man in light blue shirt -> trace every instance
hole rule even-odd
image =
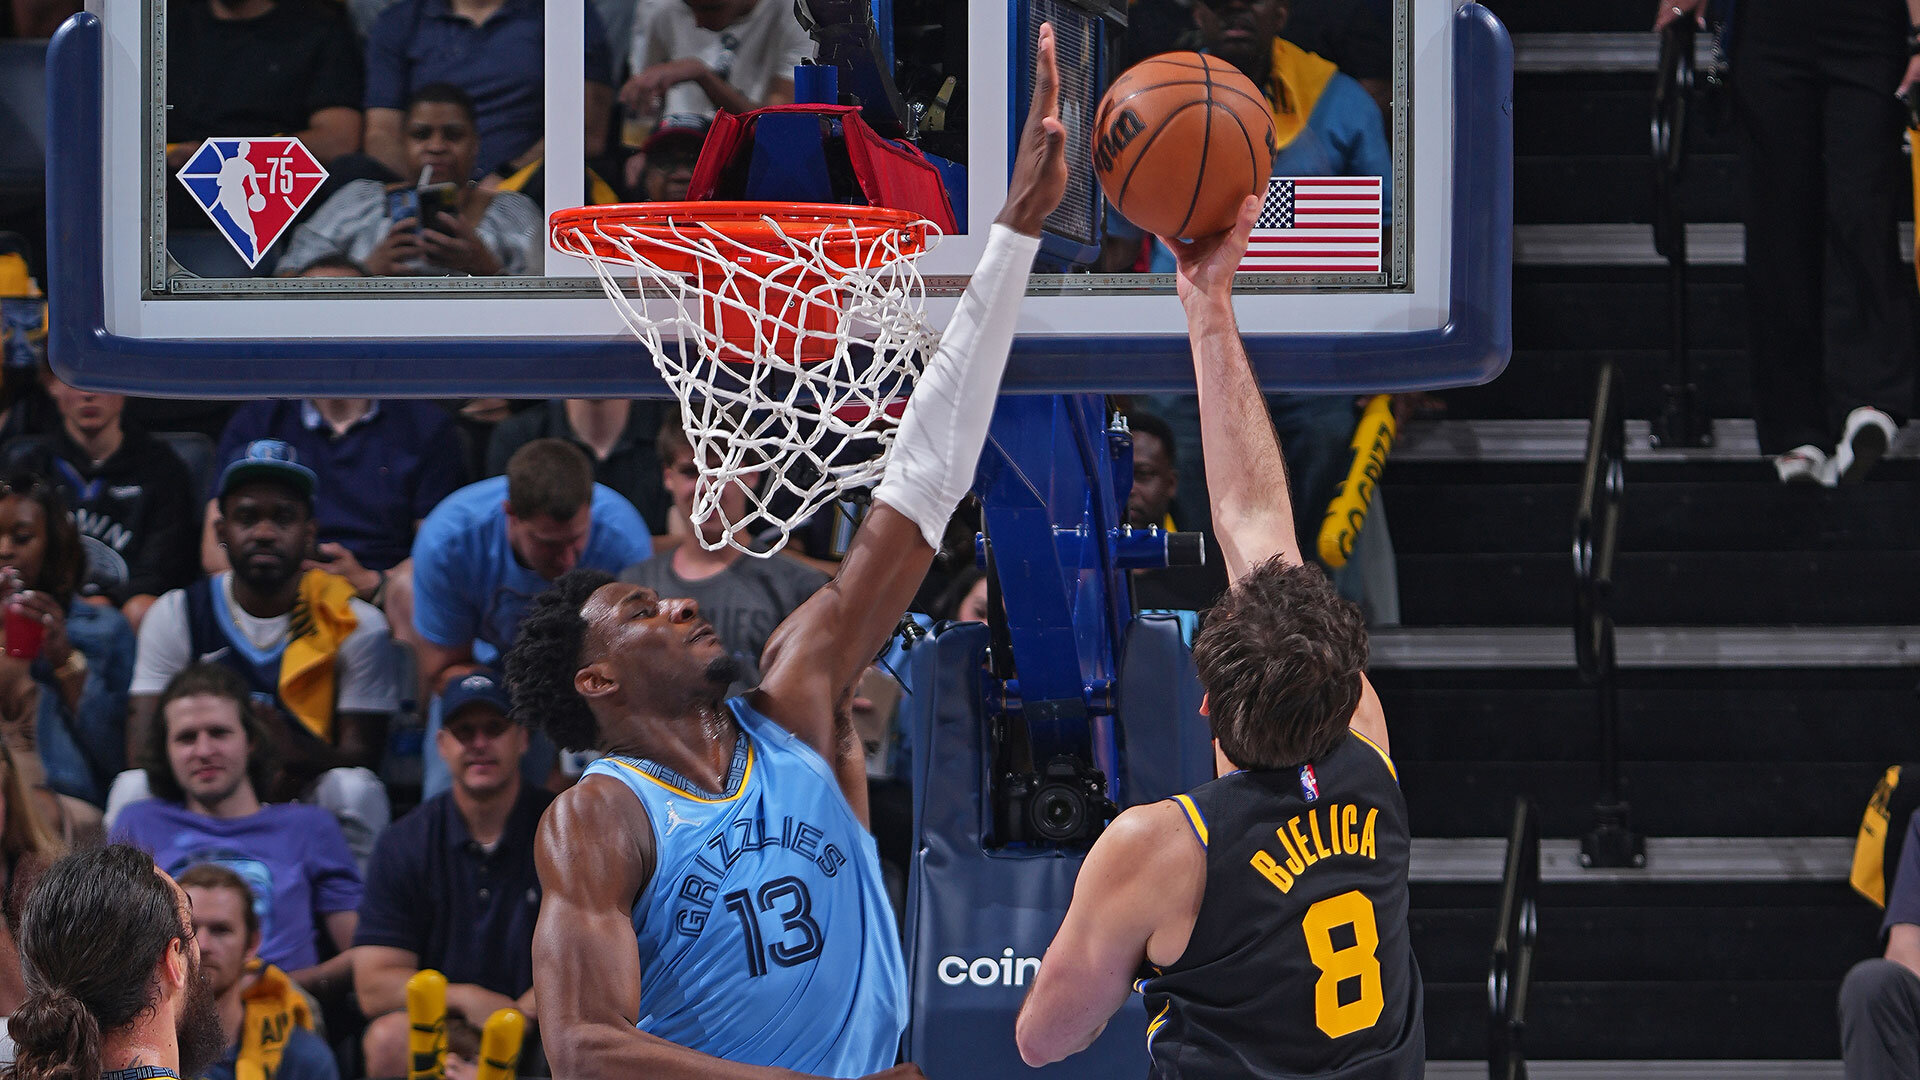
[[[495,658],[512,644],[528,602],[568,570],[580,567],[616,572],[651,555],[651,536],[641,516],[625,498],[592,480],[592,465],[578,448],[559,438],[529,441],[508,460],[505,475],[480,481],[451,493],[423,522],[413,545],[413,622],[421,640],[419,666],[429,696]],[[533,784],[543,784],[555,758],[551,746],[539,738],[523,760],[523,774]],[[444,764],[430,753],[423,762],[423,797],[431,797],[450,786]],[[429,715],[427,742],[431,746],[440,723],[437,697]]]

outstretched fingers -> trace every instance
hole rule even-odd
[[[1032,117],[1043,122],[1051,119],[1058,128],[1058,77],[1054,28],[1050,22],[1043,22],[1039,29],[1036,50],[1036,82],[1032,105]]]

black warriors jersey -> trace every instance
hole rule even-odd
[[[1425,1049],[1420,979],[1408,935],[1408,867],[1410,839],[1405,806],[1390,759],[1370,741],[1352,732],[1333,751],[1311,764],[1283,770],[1229,774],[1176,798],[1206,850],[1206,887],[1189,943],[1179,960],[1164,970],[1149,968],[1136,985],[1146,996],[1151,1075],[1155,1079],[1337,1077],[1343,1080],[1417,1078],[1423,1074]]]

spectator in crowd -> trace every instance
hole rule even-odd
[[[206,862],[190,868],[176,879],[189,898],[193,930],[199,947],[201,969],[216,999],[227,1048],[223,1057],[206,1070],[200,1080],[238,1080],[243,1071],[249,1080],[338,1080],[338,1067],[327,1044],[314,1033],[314,1018],[307,998],[281,969],[260,959],[261,929],[253,892],[247,881],[228,867]]]
[[[354,983],[360,1008],[372,1019],[363,1039],[368,1076],[397,1076],[407,1071],[409,1026],[406,1011],[405,982],[422,967],[439,971],[448,978],[448,1009],[478,1027],[497,1009],[512,1007],[536,1019],[531,964],[532,935],[539,911],[540,889],[533,858],[537,823],[554,796],[520,779],[520,761],[528,745],[528,730],[508,719],[510,699],[496,674],[478,670],[454,682],[443,699],[443,723],[434,744],[452,779],[451,787],[396,821],[380,839],[369,867],[355,942]]]
[[[652,550],[649,530],[633,506],[610,488],[595,483],[587,455],[566,440],[548,438],[525,443],[506,463],[505,475],[476,482],[456,491],[428,515],[414,542],[412,600],[424,699],[435,698],[427,723],[430,740],[440,725],[440,704],[435,696],[456,680],[498,657],[512,642],[531,599],[568,570],[581,566],[611,573],[648,557]],[[531,783],[544,783],[553,762],[554,750],[543,738],[534,740],[524,766]],[[423,796],[430,797],[448,788],[448,772],[435,754],[424,761]]]
[[[378,609],[354,596],[352,585],[336,575],[301,567],[314,548],[314,475],[284,442],[260,439],[223,470],[218,483],[218,532],[234,569],[202,578],[156,602],[140,632],[127,743],[131,759],[141,761],[159,694],[179,672],[198,661],[214,662],[234,672],[275,718],[286,770],[279,785],[264,788],[274,798],[306,797],[334,813],[363,857],[390,815],[385,789],[374,774],[399,697],[386,620]],[[115,781],[108,812],[140,796],[140,772],[131,772]]]
[[[1881,1080],[1912,1075],[1920,1061],[1920,814],[1912,814],[1907,821],[1893,823],[1905,833],[1898,860],[1886,885],[1886,904],[1880,932],[1885,943],[1883,956],[1860,961],[1849,971],[1842,984],[1838,1001],[1842,1053],[1847,1080]]]
[[[0,0],[0,39],[9,38],[42,39],[50,37],[66,18],[78,13],[83,5],[77,0]]]
[[[316,474],[315,501],[316,556],[310,563],[349,580],[360,599],[379,605],[389,577],[409,558],[414,533],[431,509],[464,483],[464,459],[450,413],[429,402],[409,400],[329,399],[251,401],[237,413],[222,436],[216,456],[222,463],[237,459],[253,442],[266,438],[287,443]],[[208,501],[201,561],[209,574],[230,568],[213,526],[219,515],[217,500]]]
[[[1914,404],[1913,275],[1902,264],[1896,226],[1908,188],[1901,130],[1906,121],[1894,91],[1912,94],[1920,84],[1920,59],[1906,24],[1920,21],[1920,11],[1881,0],[1832,0],[1812,12],[1776,3],[1740,4],[1730,83],[1745,172],[1745,297],[1759,450],[1771,457],[1781,482],[1832,484],[1860,482],[1884,454]],[[1660,5],[1655,29],[1702,12],[1706,0],[1674,0]]]
[[[368,30],[366,86],[367,153],[405,180],[412,180],[420,166],[410,162],[409,105],[425,86],[444,83],[459,87],[468,97],[479,144],[459,178],[511,184],[543,162],[545,128],[545,12],[542,0],[397,0],[380,13]],[[612,102],[612,63],[602,24],[590,3],[586,8],[584,113],[586,157],[590,160],[604,153]]]
[[[46,868],[65,848],[46,827],[29,796],[27,786],[4,740],[0,740],[0,876],[0,936],[0,1020],[12,1015],[27,995],[15,935],[29,889]]]
[[[1133,439],[1133,481],[1127,504],[1127,522],[1133,528],[1157,527],[1169,531],[1175,530],[1173,506],[1179,492],[1177,453],[1172,429],[1160,418],[1138,410],[1129,416]],[[1131,572],[1132,598],[1136,611],[1169,611],[1181,616],[1183,635],[1190,644],[1198,623],[1197,613],[1211,607],[1227,587],[1223,556],[1209,532],[1205,538],[1204,562],[1197,566],[1177,566]],[[1317,533],[1317,515],[1312,522]]]
[[[167,103],[166,112],[167,174],[178,172],[209,137],[296,135],[322,165],[361,148],[362,55],[352,27],[340,5],[322,0],[185,0],[167,5]],[[199,215],[198,207],[175,190],[170,199]]]
[[[431,83],[414,92],[405,111],[403,178],[393,185],[365,178],[346,183],[294,232],[281,264],[298,272],[325,256],[345,256],[375,275],[424,275],[515,276],[538,272],[544,247],[544,217],[535,202],[518,192],[490,190],[469,180],[480,145],[473,104],[463,89],[447,83]]]
[[[757,685],[760,659],[768,638],[786,617],[828,580],[828,575],[790,559],[749,557],[732,543],[721,544],[727,537],[725,519],[738,522],[744,516],[749,486],[759,483],[760,474],[750,474],[729,485],[721,494],[719,511],[697,526],[690,524],[696,490],[701,484],[692,449],[675,410],[662,424],[656,442],[664,463],[663,482],[673,501],[674,513],[687,520],[702,542],[684,542],[621,571],[620,581],[651,587],[662,599],[690,598],[740,664],[740,686]],[[748,535],[743,528],[732,536],[733,543],[747,543]],[[706,544],[720,544],[717,550],[708,550]]]
[[[52,430],[58,423],[58,415],[36,379],[44,354],[47,314],[46,300],[31,272],[29,261],[32,250],[24,237],[12,231],[0,231],[0,448],[20,436]]]
[[[41,792],[41,813],[61,836],[71,841],[98,839],[101,822],[100,808],[115,773],[124,767],[124,729],[135,646],[133,633],[117,610],[74,598],[85,558],[75,525],[54,488],[33,474],[15,474],[0,485],[0,591],[9,593],[8,606],[43,625],[37,657],[0,656],[0,729],[29,788]]]
[[[691,114],[674,114],[662,118],[635,155],[628,159],[628,186],[635,190],[638,200],[648,202],[684,201],[706,136],[711,125],[709,118]]]
[[[934,608],[935,618],[963,622],[987,622],[989,607],[989,589],[985,571],[975,566],[967,566],[954,576]]]
[[[555,438],[566,440],[585,452],[593,463],[594,480],[623,496],[639,511],[653,535],[666,535],[671,502],[662,485],[660,461],[655,448],[655,436],[667,407],[659,402],[618,399],[551,400],[508,417],[495,427],[487,446],[487,475],[503,475],[508,461],[522,446],[536,439]]]
[[[1282,35],[1291,44],[1328,60],[1357,81],[1376,102],[1384,116],[1390,113],[1392,36],[1381,14],[1366,0],[1287,0]],[[1198,34],[1193,6],[1180,0],[1136,0],[1130,5],[1126,41],[1129,63],[1157,54],[1191,47]],[[1230,8],[1229,3],[1211,5],[1216,12]]]
[[[192,480],[186,467],[169,446],[138,428],[121,422],[125,396],[77,389],[46,370],[40,377],[58,409],[62,424],[48,434],[20,439],[5,447],[6,472],[29,471],[47,478],[57,488],[75,520],[85,552],[84,572],[77,592],[90,602],[116,606],[135,630],[159,595],[187,584],[195,575]]]
[[[226,866],[249,884],[262,930],[257,954],[317,997],[334,997],[347,989],[362,886],[360,875],[337,821],[323,809],[299,803],[263,803],[258,793],[269,788],[274,768],[271,731],[252,704],[249,689],[236,673],[217,664],[199,663],[182,669],[164,688],[145,752],[147,785],[153,796],[126,805],[112,824],[112,839],[149,850],[160,867],[176,877],[200,862]],[[326,950],[339,952],[323,962],[320,928],[325,927]]]
[[[32,991],[8,1023],[16,1054],[6,1073],[15,1080],[67,1080],[71,1078],[196,1077],[221,1054],[222,1040],[217,1004],[201,976],[185,893],[141,851],[125,844],[67,854],[50,866],[28,899],[19,928],[20,952]]]
[[[719,109],[740,115],[764,106],[793,101],[793,68],[815,54],[815,43],[798,22],[791,4],[776,0],[641,0],[636,17],[630,55],[632,75],[621,89],[622,104],[634,115],[691,114],[711,119]]]

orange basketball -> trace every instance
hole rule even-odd
[[[1264,192],[1277,148],[1268,100],[1243,73],[1221,59],[1188,51],[1153,56],[1129,68],[1112,83],[1096,111],[1092,147],[1096,174],[1107,198],[1133,224],[1159,235],[1190,239],[1229,228],[1246,196]]]

